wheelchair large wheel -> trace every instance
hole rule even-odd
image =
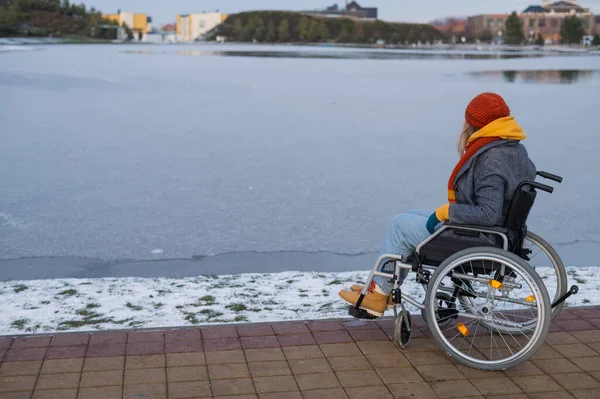
[[[444,261],[436,270],[429,282],[425,300],[425,313],[429,327],[436,341],[449,355],[467,366],[487,370],[502,370],[520,365],[533,356],[546,338],[550,324],[550,301],[545,285],[537,274],[523,259],[509,252],[493,247],[475,247],[458,252]],[[459,298],[456,310],[439,309],[438,292],[447,292]],[[440,315],[452,321],[445,325],[440,325]],[[470,298],[469,304],[465,304],[461,298]],[[509,274],[513,278],[502,283]]]
[[[553,247],[542,238],[533,232],[528,232],[522,247],[530,253],[526,255],[528,259],[528,263],[541,277],[546,287],[552,303],[566,293],[568,289],[568,284],[566,270],[564,265],[560,257]],[[564,305],[564,301],[551,309],[551,320],[553,320],[559,315]]]

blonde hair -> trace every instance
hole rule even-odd
[[[457,145],[457,149],[460,158],[464,155],[465,149],[469,139],[476,131],[477,129],[472,126],[467,122],[465,121],[463,125],[462,130],[458,138]]]

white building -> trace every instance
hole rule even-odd
[[[214,28],[227,18],[227,14],[223,14],[218,12],[211,12],[209,13],[194,13],[177,16],[177,22],[176,31],[178,40],[186,42],[195,41]]]

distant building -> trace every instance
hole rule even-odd
[[[148,18],[146,14],[120,11],[116,14],[103,14],[103,18],[105,18],[117,22],[121,28],[125,23],[132,31],[136,40],[144,40],[149,30],[148,27]],[[126,37],[125,33],[121,30],[118,35],[118,38],[124,38]],[[151,17],[150,20],[151,23]]]
[[[561,1],[555,2],[543,1],[541,5],[532,5],[526,8],[519,16],[523,23],[524,34],[527,39],[534,40],[539,35],[545,40],[551,42],[556,42],[560,40],[560,32],[563,21],[566,16],[575,15],[582,20],[583,26],[587,35],[593,34],[598,28],[598,17],[594,15],[589,9],[582,7],[577,4],[577,0]],[[472,16],[467,19],[467,36],[473,39],[488,36],[497,41],[501,41],[504,34],[504,25],[507,19],[510,14],[487,14]]]
[[[177,16],[176,31],[177,36],[180,41],[193,41],[197,40],[223,22],[229,15],[217,12],[211,12],[209,13],[195,13],[180,15]]]
[[[350,2],[352,3],[346,4],[345,8],[340,8],[337,4],[327,7],[323,10],[305,11],[305,14],[329,17],[343,17],[357,19],[378,20],[378,8],[374,7],[362,7],[355,1]]]

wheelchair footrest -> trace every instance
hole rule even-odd
[[[357,309],[353,306],[349,306],[349,315],[359,319],[363,319],[370,320],[376,319],[379,317],[370,314],[366,311],[362,309]]]

